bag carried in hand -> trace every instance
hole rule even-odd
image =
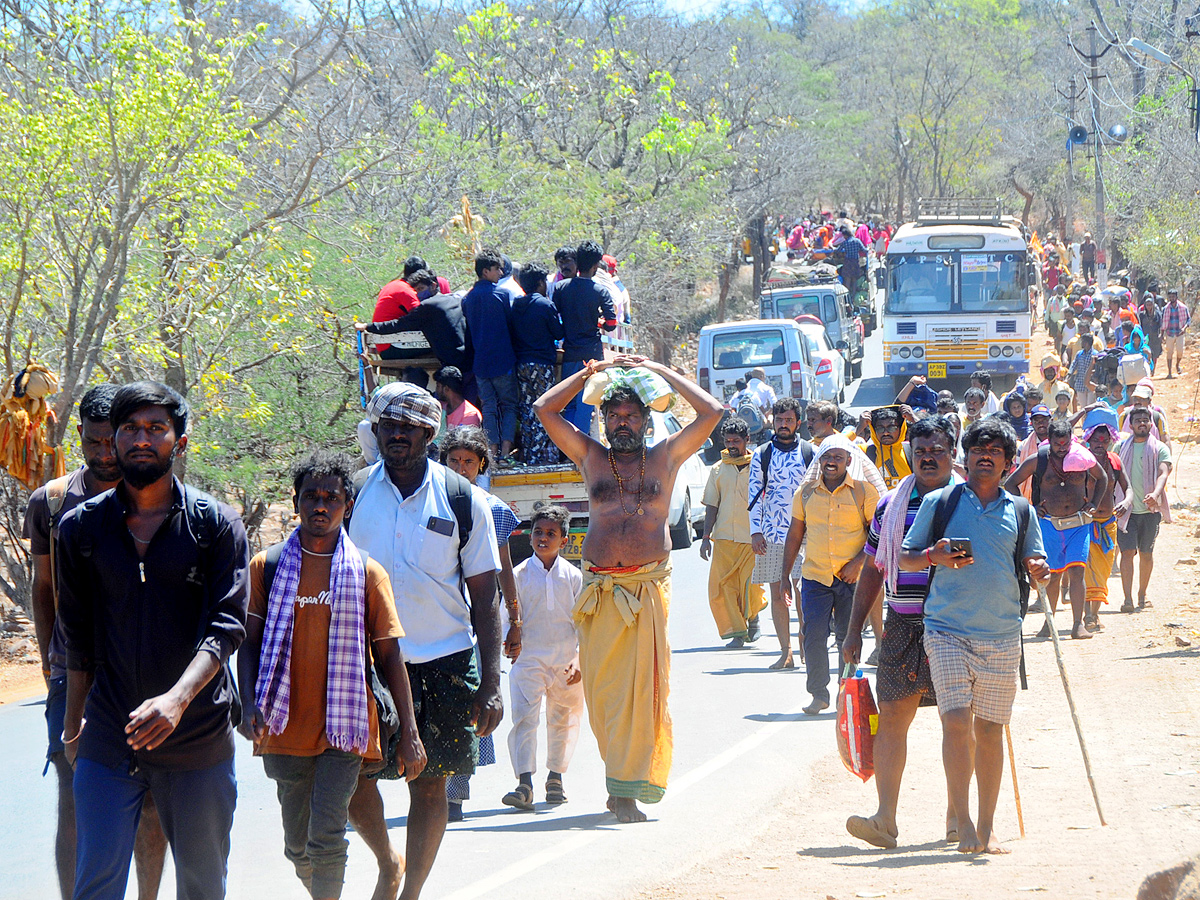
[[[839,753],[846,768],[865,782],[874,774],[873,757],[873,744],[878,725],[878,710],[867,678],[855,673],[853,665],[848,665],[838,693],[837,704],[837,740]]]

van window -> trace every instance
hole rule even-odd
[[[821,320],[827,324],[832,324],[838,322],[838,315],[836,299],[834,295],[830,294],[826,294],[822,298],[824,309],[824,314]]]
[[[779,329],[752,330],[724,332],[714,335],[713,344],[713,364],[715,369],[748,369],[756,366],[777,365],[786,363],[783,335]]]
[[[776,315],[780,318],[795,318],[801,315],[811,315],[821,319],[819,299],[816,295],[798,295],[800,296],[781,297],[776,300]]]

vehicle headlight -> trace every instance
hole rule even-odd
[[[999,358],[1001,354],[1001,350],[999,346],[995,345],[991,345],[989,349],[989,356],[992,358]]]
[[[909,347],[901,347],[897,354],[903,359],[907,359],[913,354]]]
[[[912,356],[918,359],[924,357],[924,349],[918,346],[913,348],[912,352]]]
[[[1002,350],[1002,355],[1006,358],[1011,358],[1014,354],[1014,348],[1011,346],[1005,346]]]

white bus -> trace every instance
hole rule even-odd
[[[978,369],[987,369],[998,382],[1015,381],[1017,375],[1030,372],[1031,336],[1029,285],[1035,276],[1029,260],[1027,242],[1016,222],[1003,216],[999,200],[920,200],[917,219],[899,227],[887,248],[883,321],[885,373],[891,376],[897,391],[915,374],[927,375],[931,381],[955,376],[966,377]]]

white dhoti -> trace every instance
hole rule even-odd
[[[578,740],[584,705],[583,682],[568,685],[565,670],[573,656],[546,659],[527,655],[524,651],[513,664],[509,676],[510,694],[513,718],[508,744],[515,775],[537,772],[537,736],[543,697],[547,712],[547,769],[561,774],[566,772]]]

